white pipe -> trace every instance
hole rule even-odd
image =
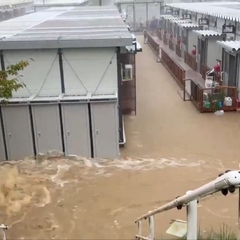
[[[141,236],[142,236],[142,223],[140,220],[138,223],[138,234],[136,235]]]
[[[172,201],[138,218],[135,222],[137,222],[140,220],[147,218],[152,215],[166,211],[175,208],[180,205],[185,205],[194,200],[196,200],[212,194],[230,186],[234,186],[239,187],[240,183],[240,175],[239,171],[235,170],[224,174],[223,175],[208,183],[192,191],[192,192],[179,197]]]
[[[238,235],[237,240],[240,240],[240,187],[239,189],[238,196],[239,194],[238,199]]]
[[[149,230],[150,228],[149,238],[150,240],[154,240],[154,216],[150,216],[149,219]]]
[[[197,210],[197,200],[193,200],[188,204],[186,210],[187,208],[187,240],[197,240],[198,230]],[[189,191],[185,194],[188,194],[192,192],[193,191]]]

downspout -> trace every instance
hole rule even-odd
[[[225,51],[223,47],[222,49],[222,55],[221,70],[222,70],[221,73],[221,80],[223,84],[225,68],[224,70],[225,61]],[[226,41],[226,34],[223,34],[223,41]]]
[[[117,50],[117,72],[118,90],[118,112],[119,130],[119,142],[123,142],[124,141],[123,136],[123,125],[122,108],[122,100],[121,89],[122,81],[121,64],[119,60],[120,58],[120,47],[118,47]]]
[[[235,26],[234,37],[234,41],[236,41],[236,37],[237,33],[236,35],[237,29],[237,21],[235,21]]]
[[[5,65],[3,52],[4,51],[0,51],[0,62],[2,71],[5,71]]]
[[[239,54],[237,53],[236,52],[235,61],[234,68],[234,72],[235,84],[234,84],[238,89],[238,83],[237,79],[238,75],[237,77],[238,73],[237,75],[238,71],[238,58]]]
[[[135,46],[134,49],[135,49],[134,56],[134,74],[133,72],[134,76],[134,86],[135,90],[134,88],[135,94],[134,92],[135,97],[134,102],[135,100],[135,116],[137,113],[137,105],[136,96],[137,98],[136,89],[136,61],[137,47],[137,42],[135,42],[134,45]]]

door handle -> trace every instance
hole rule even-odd
[[[70,131],[67,131],[67,136],[70,136]]]
[[[96,137],[99,133],[99,131],[97,129],[95,132]]]
[[[12,136],[10,132],[8,135],[11,140],[11,138]]]
[[[41,133],[39,131],[38,133],[38,137],[41,137]]]

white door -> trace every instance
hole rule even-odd
[[[119,143],[118,122],[117,107],[117,103],[113,102],[108,103],[108,102],[102,102],[97,103],[91,103],[92,125],[92,129],[94,148],[94,157],[99,158],[115,158],[119,157]]]
[[[7,149],[8,157],[9,160],[24,159],[25,157],[29,157],[34,155],[32,134],[31,127],[29,108],[28,106],[3,106],[2,109],[3,122],[4,126]]]
[[[89,118],[88,107],[87,103],[85,104],[77,103],[79,104],[63,104],[62,107],[63,130],[64,135],[65,149],[65,153],[68,155],[76,155],[84,157],[91,157],[91,144],[90,139]]]
[[[48,151],[54,150],[58,151],[62,151],[62,144],[60,123],[60,119],[59,108],[57,104],[55,105],[33,105],[32,108],[34,127],[34,131],[36,142],[36,149],[37,153],[41,153],[45,154]]]

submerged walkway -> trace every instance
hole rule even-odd
[[[143,52],[137,54],[137,116],[133,116],[125,117],[125,123],[127,142],[126,146],[122,151],[122,156],[143,156],[156,157],[160,156],[177,157],[201,157],[207,154],[217,158],[227,158],[230,163],[230,158],[236,160],[240,154],[239,146],[240,138],[240,130],[238,126],[240,115],[237,113],[226,113],[221,117],[217,117],[213,114],[199,114],[191,102],[184,102],[177,92],[181,89],[176,82],[161,63],[156,63],[156,58],[149,46],[143,43],[143,36],[137,38],[143,48]]]
[[[156,42],[159,43],[163,50],[173,59],[175,59],[175,63],[176,61],[186,72],[186,79],[192,79],[202,87],[205,88],[205,83],[200,73],[197,72],[192,69],[184,62],[184,58],[182,58],[176,55],[175,51],[172,50],[160,40],[159,39],[158,37],[153,37]]]

